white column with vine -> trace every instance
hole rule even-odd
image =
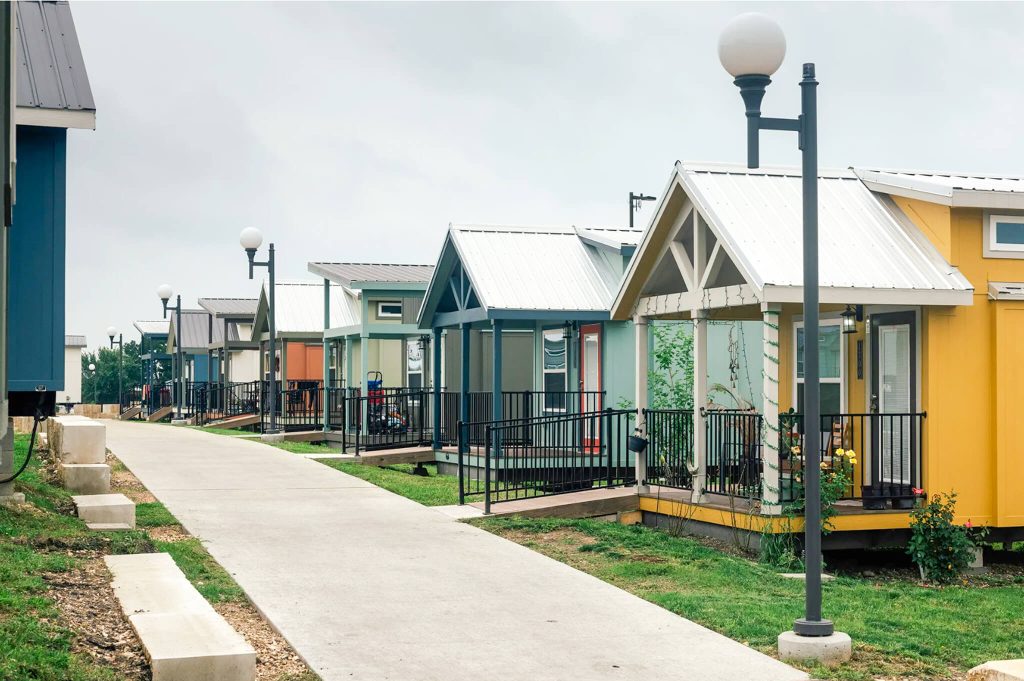
[[[634,315],[635,335],[635,391],[637,414],[637,428],[641,437],[649,437],[643,412],[648,406],[648,378],[650,370],[649,355],[649,334],[648,318],[640,315]],[[647,479],[647,449],[635,455],[635,470],[638,488],[642,492],[647,491],[648,486],[644,484]]]
[[[703,415],[701,410],[708,405],[708,310],[692,310],[691,315],[693,326],[693,442],[695,465],[691,470],[696,471],[693,475],[691,501],[698,504],[701,500],[706,487],[707,471],[707,441]]]
[[[781,491],[779,445],[779,372],[780,368],[779,351],[779,335],[781,307],[775,304],[762,304],[763,354],[763,427],[761,452],[762,460],[762,515],[779,515],[781,511],[780,495]]]

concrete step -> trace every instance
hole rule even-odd
[[[1005,660],[988,662],[971,669],[967,675],[967,681],[1024,681],[1024,659],[1017,660]]]
[[[68,491],[81,495],[95,495],[106,494],[110,492],[111,471],[107,464],[60,464],[60,475],[64,486]]]
[[[105,462],[106,454],[106,428],[104,424],[86,419],[71,419],[59,423],[56,429],[59,439],[59,448],[56,452],[62,463],[75,464],[99,464]]]
[[[112,586],[123,610],[137,634],[150,661],[153,681],[253,681],[255,677],[255,651],[209,604],[194,588],[167,553],[108,556],[104,559],[113,576]]]
[[[123,494],[99,494],[97,495],[81,495],[71,497],[78,510],[78,516],[87,523],[120,524],[127,524],[131,529],[135,527],[135,504]]]
[[[135,529],[134,527],[125,523],[86,523],[87,529],[94,531],[122,531]]]

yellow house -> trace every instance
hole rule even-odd
[[[805,443],[802,434],[801,178],[797,169],[678,163],[613,306],[613,319],[632,319],[640,329],[654,319],[685,319],[693,321],[695,411],[646,410],[638,421],[650,443],[638,462],[642,511],[666,517],[681,516],[708,525],[780,530],[783,507],[798,494],[804,456],[819,457],[825,467],[838,467],[834,449],[853,449],[858,455],[829,541],[877,542],[877,530],[905,530],[916,494],[957,492],[959,520],[993,528],[993,538],[1024,538],[1024,423],[1017,411],[1024,402],[1024,201],[1024,180],[852,169],[819,174],[822,441]],[[762,372],[764,403],[752,411],[723,410],[710,404],[707,388],[707,320],[761,320],[763,357],[746,360]],[[637,344],[637,393],[640,409],[646,408],[647,342]]]

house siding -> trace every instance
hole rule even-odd
[[[985,258],[983,254],[983,210],[952,208],[909,199],[894,198],[897,204],[975,287],[973,306],[925,309],[923,329],[922,402],[926,411],[924,481],[928,493],[957,491],[959,519],[999,526],[1024,526],[1024,495],[1019,484],[1024,475],[1024,427],[1016,412],[1024,396],[1021,368],[1024,363],[1024,345],[1019,340],[1024,334],[1024,305],[1019,301],[992,301],[987,296],[988,281],[1024,281],[1024,260]]]
[[[17,194],[9,240],[9,297],[8,320],[9,338],[8,375],[10,391],[33,391],[43,385],[48,392],[64,389],[65,248],[66,236],[66,129],[18,126],[16,134],[18,175]]]

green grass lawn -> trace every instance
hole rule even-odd
[[[695,540],[639,526],[580,520],[482,519],[471,522],[605,580],[676,613],[768,653],[774,653],[777,635],[802,614],[803,582],[782,577],[764,565],[711,548]],[[1021,658],[1024,652],[1024,579],[1019,576],[1002,579],[995,577],[980,586],[929,588],[902,581],[877,581],[841,576],[824,585],[825,615],[834,620],[837,630],[849,633],[855,644],[854,661],[837,669],[811,668],[814,678],[865,680],[879,676],[913,678],[945,678],[991,659]]]

